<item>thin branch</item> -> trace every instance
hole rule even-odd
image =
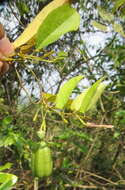
[[[97,189],[98,187],[97,186],[93,186],[81,185],[76,185],[77,188],[88,189]],[[74,186],[69,184],[65,184],[65,187],[74,187]]]
[[[113,125],[99,124],[91,123],[87,122],[86,125],[88,127],[92,127],[105,128],[110,128],[111,129],[115,127]]]

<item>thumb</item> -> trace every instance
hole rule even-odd
[[[14,54],[14,47],[7,37],[6,36],[4,28],[2,24],[0,22],[0,53],[4,55],[2,56],[9,56],[13,54]]]

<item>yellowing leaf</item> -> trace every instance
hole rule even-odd
[[[125,37],[125,34],[123,28],[121,24],[114,23],[113,27],[114,31],[119,33],[121,36]]]
[[[101,24],[96,21],[92,21],[91,24],[98,29],[105,32],[107,31],[107,27],[105,25]]]
[[[42,94],[42,98],[47,102],[55,102],[56,97],[57,96],[49,93],[47,93],[43,92]]]
[[[23,45],[24,44],[25,44],[29,41],[34,38],[40,26],[49,13],[60,6],[70,1],[68,0],[54,0],[45,7],[42,10],[34,19],[27,27],[21,35],[15,40],[13,44],[15,48],[15,49]]]

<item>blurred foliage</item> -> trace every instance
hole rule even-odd
[[[45,116],[47,132],[45,139],[51,148],[53,153],[54,165],[53,175],[47,179],[44,179],[39,182],[39,189],[58,190],[69,189],[73,190],[84,189],[112,189],[116,190],[125,188],[125,163],[124,159],[125,155],[125,134],[124,130],[125,122],[125,61],[124,51],[125,47],[125,41],[123,33],[125,29],[124,20],[125,5],[124,1],[84,0],[73,1],[73,6],[76,7],[81,15],[81,24],[78,31],[69,33],[62,37],[57,41],[40,52],[36,52],[34,48],[30,48],[28,52],[25,52],[25,46],[21,53],[19,48],[20,55],[15,58],[10,67],[10,71],[0,78],[0,162],[1,166],[8,162],[12,164],[11,168],[7,168],[7,172],[12,173],[18,176],[18,182],[15,189],[20,189],[33,190],[33,180],[30,169],[30,153],[31,147],[34,141],[39,140],[36,133],[39,129]],[[84,75],[86,80],[77,87],[74,91],[74,96],[79,94],[91,84],[101,77],[106,76],[108,87],[105,91],[96,108],[84,114],[75,115],[66,108],[64,113],[60,114],[59,110],[54,110],[51,101],[49,106],[46,102],[46,99],[42,100],[42,93],[45,92],[54,94],[58,92],[60,85],[70,78],[78,75]],[[8,34],[12,40],[18,36],[32,19],[44,6],[50,2],[46,0],[18,1],[11,1],[1,2],[1,11],[0,15],[5,21]],[[15,33],[8,29],[7,20],[11,15],[17,22]],[[92,20],[108,27],[108,31],[102,31],[92,25]],[[98,36],[104,36],[103,45],[98,44]],[[84,125],[88,122],[98,125],[95,127],[88,127]],[[112,19],[107,19],[105,15],[109,13],[113,15]],[[120,24],[116,31],[113,27],[114,23]],[[115,128],[107,128],[111,123]],[[42,60],[36,59],[41,56]],[[106,127],[99,127],[104,124]],[[4,3],[5,10],[2,8]],[[105,16],[103,19],[102,12]]]

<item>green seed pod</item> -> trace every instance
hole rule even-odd
[[[52,172],[53,164],[51,153],[51,151],[49,147],[48,148],[45,142],[41,142],[39,147],[36,151],[32,153],[31,165],[32,171],[34,177],[38,177],[40,178],[50,176]]]

